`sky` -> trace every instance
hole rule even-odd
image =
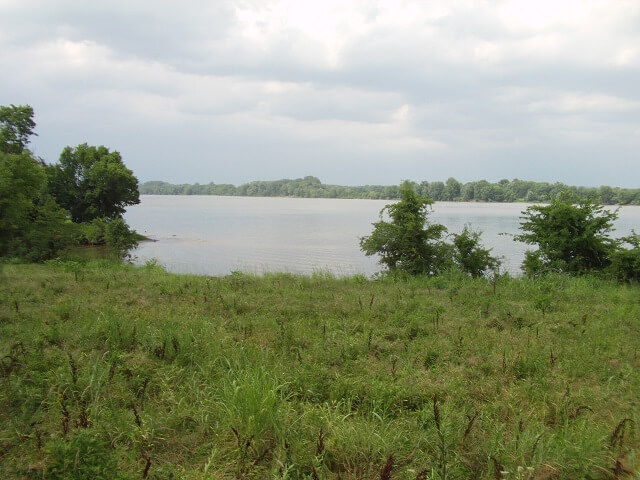
[[[349,185],[396,184],[404,179],[435,181],[454,177],[460,181],[514,179],[561,182],[573,185],[640,187],[640,0],[418,0],[207,0],[166,1],[162,0],[0,0],[0,105],[32,105],[37,126],[30,148],[49,163],[56,162],[63,147],[87,143],[116,149],[140,181],[162,180],[174,183],[238,183],[315,175],[325,183]]]

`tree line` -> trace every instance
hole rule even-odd
[[[490,202],[548,202],[555,196],[567,191],[579,197],[591,197],[606,205],[640,205],[640,188],[634,189],[605,186],[595,187],[569,186],[560,182],[553,183],[529,181],[517,179],[509,180],[503,179],[495,183],[482,180],[463,183],[451,177],[446,182],[436,181],[408,182],[412,189],[421,196],[428,197],[434,201],[467,201]],[[209,195],[277,197],[336,198],[359,199],[380,199],[391,200],[401,198],[400,187],[396,185],[388,186],[377,185],[347,186],[324,184],[316,177],[308,176],[297,179],[285,179],[270,181],[254,181],[236,186],[229,184],[173,184],[162,181],[149,181],[140,185],[140,194],[171,195]]]
[[[65,147],[56,163],[49,164],[37,157],[27,148],[36,125],[33,119],[34,111],[29,105],[0,106],[0,257],[13,257],[33,261],[40,261],[55,257],[69,247],[79,245],[108,245],[118,256],[124,256],[137,242],[139,237],[128,226],[122,217],[126,206],[139,203],[138,180],[124,164],[120,153],[101,146],[90,146],[85,143],[74,147]]]

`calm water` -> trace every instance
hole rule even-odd
[[[381,270],[375,258],[365,256],[359,249],[358,238],[372,233],[371,223],[377,221],[379,212],[389,200],[310,199],[202,196],[148,196],[141,196],[141,203],[128,209],[125,217],[131,227],[157,241],[144,242],[133,253],[138,264],[154,258],[172,272],[223,275],[236,270],[254,273],[278,271],[307,274],[326,269],[338,275],[361,273],[369,275]],[[520,204],[436,202],[430,217],[432,221],[444,224],[451,233],[458,233],[466,223],[483,231],[483,244],[493,249],[493,254],[503,258],[503,268],[517,274],[527,245],[513,241],[512,235],[518,233],[520,213],[527,205]],[[621,207],[615,235],[626,235],[634,228],[640,231],[640,206]]]

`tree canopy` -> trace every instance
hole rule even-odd
[[[20,106],[0,106],[0,256],[10,256],[36,261],[52,258],[68,246],[80,243],[108,244],[118,256],[122,256],[137,243],[138,235],[130,230],[121,217],[126,206],[139,203],[138,181],[124,164],[118,152],[111,152],[105,147],[93,147],[83,144],[75,148],[65,147],[58,165],[47,165],[41,160],[34,157],[27,147],[35,125],[32,108],[28,105]]]
[[[530,275],[550,270],[572,273],[578,273],[602,269],[610,263],[610,257],[617,245],[609,236],[613,228],[613,222],[617,217],[617,212],[606,211],[600,203],[592,199],[579,197],[569,192],[565,192],[552,198],[548,205],[535,205],[527,208],[523,213],[521,228],[523,232],[514,239],[532,245],[537,245],[537,250],[527,252],[522,269]]]
[[[25,150],[31,135],[36,135],[33,131],[36,125],[33,119],[34,114],[32,106],[26,105],[16,106],[12,104],[9,106],[0,106],[0,152],[7,153],[20,154]]]
[[[49,167],[50,188],[58,203],[64,208],[70,211],[73,222],[86,222],[98,218],[111,218],[120,217],[125,211],[126,206],[139,203],[138,182],[132,171],[125,166],[118,151],[111,152],[104,146],[90,146],[85,143],[74,148],[66,147],[60,155],[59,163]]]
[[[66,212],[60,208],[49,194],[47,188],[47,179],[43,164],[35,158],[26,148],[35,126],[33,119],[33,110],[29,105],[19,106],[0,106],[0,256],[10,255],[36,261],[52,257],[72,242],[74,230],[67,218]]]

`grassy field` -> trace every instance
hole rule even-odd
[[[455,274],[429,279],[392,279],[338,278],[320,274],[308,277],[279,274],[260,277],[238,274],[220,278],[168,274],[153,265],[141,268],[104,263],[53,263],[46,265],[3,265],[0,276],[0,478],[315,479],[470,479],[631,478],[640,471],[640,287],[618,285],[591,278],[550,277],[534,281],[524,279],[472,280]]]

